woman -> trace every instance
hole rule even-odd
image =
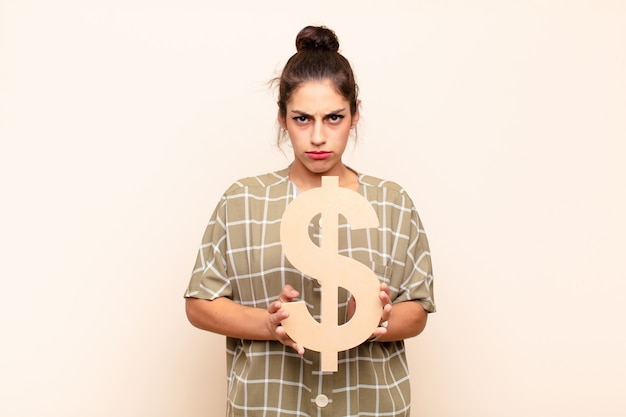
[[[410,388],[403,340],[417,335],[425,328],[428,313],[435,311],[429,248],[419,217],[409,196],[396,184],[359,173],[342,163],[342,156],[350,136],[359,119],[357,88],[350,64],[338,51],[340,45],[333,31],[323,27],[305,27],[296,38],[297,53],[289,59],[279,79],[278,120],[284,137],[289,137],[295,159],[287,169],[237,181],[224,193],[206,229],[186,296],[187,317],[195,327],[227,336],[228,416],[355,416],[367,414],[381,416],[410,416]],[[380,324],[369,340],[354,348],[338,353],[338,372],[320,372],[320,353],[308,350],[290,338],[281,325],[289,314],[280,306],[297,298],[304,300],[315,319],[320,319],[320,285],[315,279],[295,269],[284,256],[280,241],[280,221],[287,205],[300,193],[320,186],[322,176],[338,176],[339,186],[357,191],[371,203],[379,218],[380,228],[351,230],[344,219],[339,222],[339,253],[371,267],[381,282],[380,300],[383,306]],[[340,290],[339,316],[348,321],[357,307],[347,291]],[[309,225],[310,238],[319,246],[321,225],[319,215]]]

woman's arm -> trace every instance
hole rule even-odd
[[[285,310],[280,310],[282,302],[290,302],[300,294],[291,287],[286,285],[281,292],[279,301],[274,302],[266,309],[243,306],[228,298],[222,297],[212,300],[186,298],[186,314],[191,324],[198,328],[231,337],[235,338],[253,340],[276,340],[287,346],[294,348],[300,354],[304,354],[304,348],[289,338],[280,324],[290,314]]]
[[[406,301],[392,304],[387,284],[382,282],[379,295],[383,308],[381,318],[381,323],[387,321],[386,327],[377,327],[370,337],[370,340],[385,342],[401,340],[419,335],[424,329],[426,325],[428,313],[417,301]],[[352,296],[348,306],[348,318],[352,317],[356,308],[356,302]]]
[[[268,324],[269,322],[269,311],[262,309],[242,306],[225,297],[221,297],[214,300],[210,300],[191,298],[186,298],[186,310],[187,316],[192,325],[198,328],[231,337],[236,338],[256,340],[267,340],[272,339]]]
[[[376,338],[376,341],[382,342],[395,341],[405,339],[419,335],[425,328],[427,321],[428,314],[424,309],[421,304],[415,301],[403,301],[392,305],[392,307],[385,332]]]
[[[281,310],[282,302],[289,302],[298,297],[299,293],[289,286],[285,286],[282,290],[278,301],[271,303],[267,310],[258,308],[243,306],[225,297],[221,297],[214,300],[191,298],[186,298],[186,313],[191,324],[198,328],[231,337],[252,340],[276,340],[287,346],[291,347],[300,354],[304,354],[304,348],[290,338],[280,323],[290,315],[287,310]],[[387,328],[378,327],[371,336],[382,342],[401,340],[418,335],[426,327],[427,313],[418,302],[410,301],[403,302],[392,305],[389,296],[389,291],[386,284],[382,284],[380,296],[383,309],[381,321],[388,321]],[[352,304],[349,315],[351,317],[356,306]]]

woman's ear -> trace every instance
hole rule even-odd
[[[351,129],[356,127],[357,124],[360,118],[360,109],[361,101],[359,100],[357,100],[357,104],[355,113],[352,115],[351,120]]]
[[[282,129],[287,130],[286,122],[285,119],[282,114],[280,108],[279,109],[277,114],[277,118],[278,122]]]

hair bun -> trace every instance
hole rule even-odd
[[[307,26],[299,32],[296,38],[296,47],[297,51],[316,49],[319,50],[324,50],[334,52],[338,52],[339,48],[339,42],[337,37],[333,31],[323,26],[318,27],[312,26]]]

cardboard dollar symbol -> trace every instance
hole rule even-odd
[[[289,311],[289,318],[281,322],[289,336],[304,347],[321,353],[321,371],[337,371],[337,353],[354,347],[366,340],[378,325],[381,317],[382,308],[379,296],[380,284],[373,271],[358,261],[338,254],[338,218],[340,213],[346,217],[352,229],[379,227],[377,215],[370,203],[358,193],[338,186],[338,177],[323,177],[321,187],[306,191],[290,203],[282,218],[280,236],[285,255],[294,266],[304,273],[317,279],[321,284],[321,322],[317,322],[310,314],[303,300],[284,304],[282,308]],[[338,325],[338,287],[348,290],[356,299],[356,310],[352,318],[344,324]],[[321,246],[317,246],[309,238],[308,227],[310,220],[321,212]]]

